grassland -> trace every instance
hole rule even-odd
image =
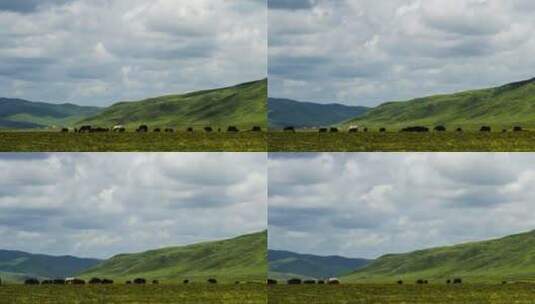
[[[267,150],[267,136],[265,132],[215,133],[208,134],[201,132],[152,133],[140,134],[132,132],[122,133],[94,133],[88,134],[45,132],[0,132],[0,152],[105,152],[109,151],[116,152],[132,152],[136,151],[143,152],[157,151],[180,152],[195,152],[199,151],[212,152],[261,152]]]
[[[265,285],[256,284],[224,285],[191,284],[187,285],[152,285],[140,286],[115,284],[108,286],[38,286],[8,285],[0,286],[0,304],[67,304],[78,303],[83,304],[87,303],[126,304],[130,303],[173,304],[179,303],[184,304],[263,304],[267,302],[266,289]]]
[[[469,131],[465,132],[450,132],[410,133],[390,132],[380,133],[375,131],[366,133],[336,133],[298,132],[294,133],[284,132],[270,132],[268,136],[268,146],[270,152],[401,152],[405,151],[418,152],[463,152],[467,151],[476,152],[488,152],[492,151],[501,152],[521,152],[535,151],[535,132],[531,131],[502,133],[498,132],[486,133]]]
[[[323,285],[310,285],[292,286],[284,285],[268,287],[268,304],[300,304],[304,303],[315,304],[356,304],[360,303],[395,304],[407,303],[414,304],[420,303],[425,304],[441,303],[448,304],[452,303],[489,304],[534,303],[535,285],[525,284],[491,285],[461,285],[457,286],[435,285],[420,286],[416,285],[339,285],[335,286]]]

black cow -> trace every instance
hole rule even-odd
[[[310,284],[308,285],[312,284],[316,284],[316,281],[314,280],[305,280],[304,279],[303,284]]]
[[[88,283],[91,284],[101,284],[102,282],[103,281],[99,278],[93,277],[95,278],[91,278]]]
[[[79,133],[88,133],[92,131],[92,126],[90,125],[83,125],[85,126],[81,126],[78,130]]]
[[[159,280],[154,280],[153,279],[152,284],[157,285],[159,284]]]
[[[453,284],[462,284],[462,279],[460,278],[454,278],[453,280]]]
[[[113,284],[114,284],[114,281],[110,279],[102,279],[102,284],[106,285]]]
[[[523,128],[520,126],[515,126],[513,129],[514,132],[519,132],[523,131]]]
[[[67,128],[62,128],[61,132],[64,133],[68,133],[69,131],[69,129]]]
[[[386,132],[386,128],[381,128],[380,127],[379,132],[383,133]]]
[[[63,279],[55,279],[54,281],[53,279],[53,284],[58,285],[65,285],[66,283],[67,282]]]
[[[363,131],[364,132],[368,132],[368,128],[364,128]]]
[[[347,131],[350,133],[357,133],[359,129],[357,128],[351,128]]]
[[[416,282],[416,284],[422,285],[423,284],[427,284],[425,283],[426,281],[422,279],[418,279]]]
[[[183,280],[183,284],[189,284],[190,281],[188,279],[184,279],[186,280]]]
[[[491,132],[491,127],[489,126],[483,126],[480,128],[480,132]]]
[[[146,279],[142,278],[137,278],[133,280],[133,283],[136,284],[141,285],[146,284]]]
[[[327,133],[328,131],[328,129],[326,128],[320,128],[319,131],[319,133]]]
[[[267,285],[274,285],[278,284],[278,281],[273,279],[268,279],[267,281]]]
[[[451,280],[449,279],[447,279],[446,284],[449,284],[447,285],[451,284]]]
[[[507,129],[502,129],[502,133],[507,133]]]
[[[187,132],[192,132],[195,130],[191,127],[188,127],[187,130]]]
[[[217,284],[217,280],[215,278],[211,278],[206,281],[210,284]]]
[[[37,279],[33,278],[28,278],[30,279],[26,279],[24,283],[26,285],[39,285],[40,283],[41,282]]]
[[[398,280],[397,283],[399,285],[403,285],[403,281],[402,280]]]
[[[98,133],[109,132],[109,128],[95,127],[97,128],[93,128],[89,131],[92,133]]]
[[[298,285],[302,284],[302,280],[298,278],[292,278],[288,280],[287,279],[287,284],[290,285]]]
[[[507,281],[502,281],[502,285],[506,285],[507,283]]]
[[[446,127],[441,125],[437,126],[434,128],[434,131],[439,132],[444,132],[446,131]]]
[[[72,279],[74,280],[70,281],[70,284],[75,285],[85,285],[86,283],[86,281],[81,279]]]
[[[335,127],[331,127],[329,131],[331,133],[335,133],[339,132],[338,128]]]
[[[242,282],[238,281],[234,281],[236,282],[233,284],[238,285]]]
[[[41,280],[41,285],[49,285],[53,284],[53,280],[43,280],[42,282]]]
[[[340,284],[340,281],[337,279],[329,279],[328,282],[329,285],[336,285]]]
[[[235,133],[240,131],[239,130],[236,126],[230,126],[227,128],[227,132]]]
[[[161,129],[159,128],[155,128],[153,132],[161,132]]]
[[[321,285],[325,284],[325,281],[323,280],[318,280],[318,282],[317,283]]]
[[[140,125],[136,130],[136,132],[141,133],[146,133],[150,130],[149,129],[147,125]]]
[[[127,285],[133,284],[132,283],[132,281],[129,280],[124,283]]]
[[[252,126],[254,127],[250,130],[253,132],[261,132],[262,130],[263,129],[259,126]]]
[[[288,132],[295,133],[295,127],[291,126],[288,126],[284,128],[283,131]]]
[[[429,128],[422,126],[410,126],[412,127],[407,127],[402,129],[401,132],[429,132]]]
[[[172,128],[166,128],[165,131],[167,133],[174,133],[175,130]]]
[[[457,132],[463,132],[463,129],[459,127],[459,128],[456,129]]]
[[[209,133],[213,132],[213,128],[211,127],[205,127],[204,130],[205,132]]]

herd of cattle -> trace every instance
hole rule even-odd
[[[409,133],[424,133],[431,132],[431,129],[429,127],[421,126],[413,126],[409,127],[406,127],[400,130],[400,132]],[[369,131],[369,128],[365,127],[362,128],[357,126],[350,126],[347,130],[348,133],[367,132]],[[319,128],[317,129],[319,133],[337,133],[343,131],[336,127],[331,127],[329,128]],[[438,132],[446,132],[448,129],[444,126],[440,125],[433,128],[433,131]],[[283,127],[283,131],[285,132],[296,133],[296,128],[292,126]],[[492,132],[492,128],[489,126],[482,126],[479,131],[482,132]],[[512,130],[514,132],[520,132],[524,130],[521,126],[514,126]],[[382,133],[387,132],[386,128],[382,127],[377,130]],[[464,130],[460,127],[455,129],[456,132],[463,132]],[[503,134],[509,131],[506,129],[502,129]]]
[[[336,285],[340,284],[340,280],[336,278],[330,278],[326,280],[311,280],[313,279],[304,280],[297,278],[291,278],[286,281],[287,286],[288,285],[292,285],[311,284],[318,284],[322,285],[326,284],[331,285]],[[278,281],[274,279],[268,279],[267,282],[268,285],[277,285]]]
[[[41,281],[35,278],[29,278],[24,281],[24,285],[84,285],[88,284],[93,285],[106,285],[115,284],[114,280],[102,278],[96,278],[96,277],[87,281],[82,279],[76,278],[57,279],[51,280],[46,279]],[[128,285],[134,284],[135,285],[144,285],[149,283],[145,278],[134,278],[136,279],[126,281],[125,284]],[[213,278],[209,278],[206,283],[212,284],[216,284],[218,283],[217,279]],[[153,280],[149,282],[155,285],[160,284],[159,280]],[[181,283],[185,284],[189,284],[191,280],[186,279]],[[2,281],[0,278],[0,285],[2,285]],[[241,283],[237,281],[236,284]]]
[[[84,125],[77,128],[70,129],[68,128],[62,128],[61,132],[66,133],[72,132],[77,133],[101,133],[110,132],[123,133],[127,131],[126,127],[122,125],[117,125],[111,128],[96,127],[89,125]],[[177,130],[174,128],[155,128],[151,131],[157,133],[162,132],[169,133],[173,133]],[[134,130],[138,133],[148,133],[150,130],[147,125],[141,125]],[[235,133],[240,132],[239,128],[235,126],[228,126],[225,132],[231,133]],[[254,126],[247,131],[254,132],[262,132],[262,127],[258,126]],[[212,127],[204,127],[202,130],[207,133],[211,133],[216,131],[216,129]],[[196,130],[192,127],[189,127],[185,130],[188,132],[193,132]],[[217,132],[222,132],[223,130],[221,128],[217,128]]]

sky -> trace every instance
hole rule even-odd
[[[0,0],[0,90],[2,97],[18,98],[55,103],[69,102],[86,105],[104,106],[115,102],[222,87],[267,77],[267,9],[266,0],[72,0]]]
[[[243,234],[261,231],[267,229],[267,155],[258,153],[83,153],[29,154],[0,154],[0,249],[14,250],[55,255],[71,255],[85,257],[107,258],[120,253],[129,253],[238,236]]]
[[[518,153],[355,153],[346,154],[338,153],[312,154],[269,154],[269,196],[268,200],[269,248],[321,255],[339,255],[357,258],[376,258],[384,254],[405,252],[472,241],[486,240],[535,229],[535,188],[535,155]]]
[[[271,97],[280,97],[324,103],[337,102],[353,105],[375,106],[384,102],[496,86],[535,77],[535,31],[535,2],[531,0],[393,0],[386,1],[367,0],[269,0],[269,93]]]

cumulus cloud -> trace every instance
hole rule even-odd
[[[22,0],[18,1],[0,1],[0,88],[3,96],[58,103],[71,102],[89,105],[104,105],[123,100],[134,100],[162,95],[230,85],[267,77],[267,8],[265,0],[207,0],[187,1],[165,0],[150,1],[136,0]]]
[[[531,1],[519,0],[456,0],[452,1],[430,0],[356,1],[348,0],[286,1],[270,1],[269,19],[269,59],[270,95],[319,102],[341,102],[349,104],[374,106],[389,101],[498,85],[534,77],[535,61],[531,55],[535,49],[535,37],[532,32],[535,22],[532,17],[535,7]]]
[[[325,255],[337,254],[346,256],[375,258],[384,254],[404,252],[431,247],[456,244],[461,242],[487,239],[535,229],[535,219],[531,215],[535,210],[532,203],[535,193],[531,185],[535,177],[534,157],[528,154],[456,153],[395,153],[389,154],[373,153],[342,154],[338,153],[312,154],[305,155],[270,154],[269,167],[269,193],[268,204],[269,244],[270,248]]]
[[[119,253],[132,252],[236,236],[266,229],[267,207],[266,181],[267,157],[261,154],[191,153],[137,153],[122,154],[0,154],[0,229],[1,248],[60,255],[67,254],[96,257],[108,257]]]

